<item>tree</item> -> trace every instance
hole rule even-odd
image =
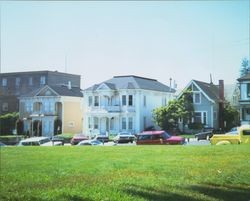
[[[179,99],[170,101],[167,106],[160,107],[153,110],[153,118],[156,124],[162,128],[164,130],[168,131],[172,131],[176,129],[178,129],[178,122],[181,118],[183,120],[183,124],[184,124],[190,120],[191,120],[193,113],[194,110],[192,100],[192,92],[188,91],[185,91],[181,97]]]
[[[9,135],[13,134],[13,130],[14,130],[16,125],[15,125],[18,118],[19,118],[19,114],[15,112],[11,113],[9,113],[2,115],[0,115],[0,135]]]
[[[237,109],[235,107],[231,106],[230,102],[225,102],[224,107],[223,113],[224,119],[225,123],[226,121],[226,124],[225,128],[227,132],[228,131],[233,127],[237,126],[239,123],[239,113]]]
[[[24,128],[24,124],[23,120],[19,118],[16,122],[16,127],[17,135],[19,135],[23,134]]]
[[[245,75],[250,72],[250,68],[249,61],[247,58],[243,58],[242,61],[241,68],[240,69],[240,73],[241,77]]]
[[[54,120],[54,135],[61,134],[62,132],[62,121],[61,120],[57,118],[57,119]]]

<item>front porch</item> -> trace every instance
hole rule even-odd
[[[57,119],[57,116],[53,116],[35,115],[30,115],[30,117],[29,118],[25,118],[23,119],[24,125],[24,131],[29,137],[42,136],[51,138],[52,137],[57,134],[61,133],[62,125],[61,121]]]
[[[121,116],[117,114],[112,116],[111,115],[107,116],[90,116],[86,118],[86,122],[85,126],[86,130],[85,129],[85,134],[90,136],[93,137],[97,135],[107,135],[105,136],[112,135],[116,135],[120,132],[125,131],[129,132],[134,133],[134,118],[132,117],[121,117]]]

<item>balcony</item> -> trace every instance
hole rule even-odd
[[[120,106],[91,106],[93,107],[89,107],[89,112],[105,113],[117,113],[121,112],[121,110]]]

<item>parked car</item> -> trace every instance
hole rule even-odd
[[[121,133],[117,133],[119,134],[113,138],[113,141],[116,143],[126,143],[131,142],[132,144],[135,139],[135,136],[128,132],[119,132]]]
[[[186,139],[178,136],[172,136],[166,132],[164,131],[145,131],[137,135],[137,139],[136,144],[139,145],[160,145],[171,144],[169,145],[176,144],[184,144]]]
[[[94,139],[102,142],[109,142],[109,137],[105,135],[98,135],[94,137]]]
[[[52,137],[52,141],[53,143],[57,142],[61,142],[62,144],[63,146],[64,144],[64,140],[65,142],[64,137],[60,136],[54,136]]]
[[[195,134],[195,139],[196,137],[198,141],[201,140],[206,140],[210,139],[213,135],[212,131],[208,131],[206,132],[202,132]]]
[[[210,141],[212,145],[219,145],[236,144],[250,144],[250,125],[244,125],[240,127],[236,130],[238,131],[237,134],[233,133],[219,134],[214,134]]]
[[[62,145],[62,142],[54,142],[54,143],[47,137],[32,137],[30,138],[29,138],[22,140],[18,143],[18,146],[57,146]]]
[[[93,146],[98,146],[103,145],[103,143],[97,140],[84,140],[80,142],[76,145],[79,146],[84,146],[88,145]]]
[[[71,140],[71,144],[74,145],[78,144],[79,142],[84,140],[88,140],[88,137],[82,134],[76,134],[76,136],[75,134]]]

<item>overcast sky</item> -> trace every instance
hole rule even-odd
[[[12,72],[42,70],[54,70],[76,74],[80,74],[83,89],[111,78],[117,75],[134,75],[153,78],[169,86],[169,77],[176,81],[178,88],[183,88],[193,79],[209,82],[211,72],[214,83],[218,83],[218,79],[224,79],[225,83],[235,83],[238,77],[242,58],[249,57],[249,37],[250,27],[249,0],[239,1],[136,1],[113,1],[109,2],[97,1],[92,2],[82,1],[65,1],[43,2],[38,1],[12,2],[5,1],[0,3],[1,9],[1,72]]]

